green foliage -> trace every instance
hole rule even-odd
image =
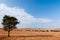
[[[18,19],[12,16],[7,16],[6,14],[3,18],[3,23],[2,23],[4,27],[2,28],[7,31],[10,30],[12,30],[16,28],[17,28],[16,25],[16,24],[20,23],[16,20]]]
[[[4,27],[2,28],[6,31],[8,31],[8,37],[10,37],[10,31],[17,28],[16,25],[16,24],[20,23],[16,20],[18,19],[12,16],[7,16],[6,14],[3,18],[3,23],[2,23]]]

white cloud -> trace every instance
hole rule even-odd
[[[2,20],[2,19],[4,15],[8,15],[16,17],[20,22],[21,23],[17,25],[19,29],[20,28],[25,28],[23,27],[27,28],[31,27],[29,28],[35,28],[46,27],[47,25],[47,27],[54,26],[50,24],[54,21],[53,20],[44,18],[36,18],[28,13],[22,8],[17,8],[15,7],[11,8],[13,7],[8,7],[8,6],[4,4],[0,4],[0,22],[1,24]],[[1,26],[2,28],[2,25],[0,24]],[[53,22],[53,24],[54,24],[54,23]],[[48,26],[48,25],[49,25],[50,26]],[[37,26],[38,26],[39,27],[37,27]]]

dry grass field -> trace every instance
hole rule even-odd
[[[10,36],[12,37],[7,37],[7,33],[9,33],[1,29],[0,30],[0,40],[60,40],[60,30],[52,30],[54,31],[48,30],[37,30],[33,29],[35,30],[31,29],[16,29],[11,31]]]

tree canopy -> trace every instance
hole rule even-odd
[[[17,24],[19,23],[17,19],[18,18],[16,18],[12,16],[5,15],[2,20],[3,22],[2,23],[4,27],[3,28],[4,30],[10,32],[12,30],[17,28],[16,25]]]

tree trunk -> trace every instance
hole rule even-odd
[[[8,37],[10,37],[10,29],[8,32]]]
[[[10,24],[9,24],[8,35],[9,38],[10,36]]]

